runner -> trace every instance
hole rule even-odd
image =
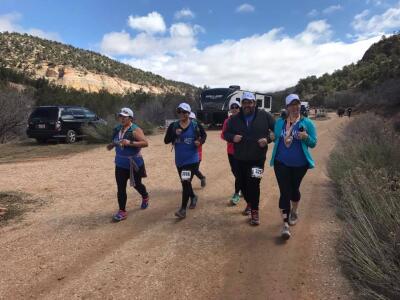
[[[7,213],[7,209],[2,207],[0,207],[0,216],[2,216],[6,214]]]
[[[228,160],[229,161],[232,173],[235,179],[235,190],[233,195],[232,196],[230,202],[231,200],[232,205],[236,205],[239,203],[240,199],[240,185],[239,180],[237,174],[237,165],[236,161],[234,157],[234,144],[229,142],[227,142],[227,146]],[[240,102],[233,99],[231,99],[229,104],[230,114],[230,115],[224,122],[221,134],[221,139],[225,140],[224,136],[225,130],[226,132],[228,122],[232,116],[236,115],[240,110]]]
[[[195,176],[199,178],[201,183],[201,187],[205,187],[206,185],[206,177],[202,174],[200,170],[200,166],[202,159],[202,145],[201,143],[198,147],[199,163],[198,168],[195,172]],[[196,120],[196,116],[194,112],[191,112],[189,116],[190,119],[192,120]]]
[[[305,117],[300,114],[300,100],[297,94],[291,94],[286,97],[286,106],[288,111],[288,115],[286,119],[279,118],[276,122],[275,126],[274,135],[276,138],[271,160],[270,164],[274,169],[280,191],[279,208],[280,208],[284,224],[281,233],[282,238],[289,239],[291,235],[289,225],[295,225],[298,220],[298,208],[301,195],[299,190],[301,182],[306,173],[309,168],[313,168],[315,164],[308,150],[309,147],[314,148],[317,142],[316,131],[314,124],[309,118]]]
[[[190,120],[189,116],[191,111],[190,105],[186,103],[181,103],[178,107],[176,111],[179,117],[179,121],[171,123],[167,130],[164,140],[165,144],[173,143],[175,150],[175,161],[179,176],[181,180],[182,188],[182,197],[181,208],[174,215],[181,219],[186,218],[186,210],[189,199],[191,199],[189,209],[195,209],[198,199],[198,197],[194,194],[191,182],[195,172],[198,168],[199,161],[198,146],[204,144],[207,136],[202,126],[195,120]]]
[[[116,156],[115,157],[115,174],[118,190],[117,198],[118,196],[119,211],[113,216],[113,220],[117,222],[121,221],[127,218],[126,205],[127,199],[126,188],[128,179],[130,179],[130,185],[138,191],[142,197],[141,209],[146,209],[149,204],[149,197],[145,186],[142,182],[142,177],[147,177],[143,158],[141,154],[141,148],[147,147],[148,143],[142,129],[137,126],[133,121],[134,114],[132,110],[128,108],[122,108],[118,115],[120,123],[114,130],[111,143],[107,146],[108,151],[115,147]]]
[[[347,112],[349,119],[351,117],[352,109],[353,108],[349,107],[347,108]]]
[[[255,96],[252,92],[244,92],[242,96],[241,107],[240,112],[229,120],[224,135],[225,140],[234,144],[234,154],[237,164],[237,174],[243,195],[247,205],[243,213],[245,215],[251,215],[250,225],[259,225],[259,210],[260,182],[263,174],[268,144],[271,141],[270,134],[274,127],[275,122],[271,114],[257,108]]]

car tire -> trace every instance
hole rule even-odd
[[[77,135],[75,131],[73,130],[68,130],[66,134],[66,140],[65,138],[66,143],[71,144],[76,142],[77,140]]]
[[[36,138],[37,143],[40,144],[45,144],[47,141],[47,139],[41,138]]]

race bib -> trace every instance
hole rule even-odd
[[[256,178],[262,178],[263,176],[263,170],[262,168],[254,167],[251,170],[251,177]]]
[[[191,179],[191,171],[187,170],[182,170],[181,173],[181,180],[183,181],[187,181]]]

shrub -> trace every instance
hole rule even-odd
[[[399,299],[400,295],[400,188],[399,184],[400,176],[400,138],[396,134],[391,125],[373,114],[366,114],[352,121],[344,131],[330,159],[328,167],[329,174],[336,187],[336,196],[335,203],[346,224],[344,235],[340,244],[340,258],[349,277],[360,293],[360,296],[366,299]]]

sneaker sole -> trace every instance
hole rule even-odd
[[[288,220],[290,221],[288,222],[290,226],[295,226],[296,225],[298,221],[296,220],[297,221],[292,221]]]
[[[251,219],[250,224],[250,225],[255,226],[261,225],[260,224],[260,222],[258,221],[252,221]]]
[[[127,219],[126,217],[122,219],[120,219],[112,218],[112,221],[116,223],[120,222]]]
[[[291,236],[291,234],[287,233],[283,233],[285,234],[281,234],[282,239],[287,240],[289,240]]]
[[[180,213],[175,213],[175,216],[180,219],[183,219],[187,217],[179,214]]]

